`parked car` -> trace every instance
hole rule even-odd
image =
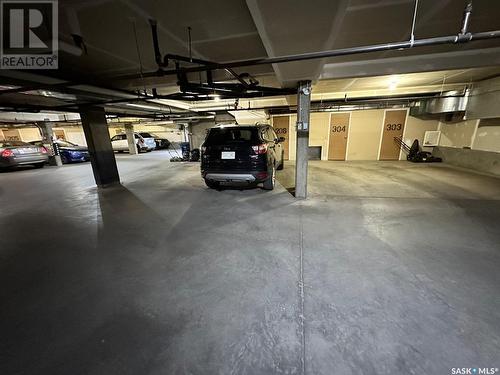
[[[272,190],[275,185],[276,170],[283,169],[284,161],[283,137],[278,137],[272,127],[268,125],[224,125],[211,128],[201,148],[201,173],[207,186],[211,188],[216,188],[226,184],[247,184],[251,185],[262,183],[265,190]]]
[[[134,133],[136,144],[137,149],[139,153],[144,151],[147,152],[151,151],[155,149],[156,145],[154,138],[150,137],[143,137],[138,133]],[[111,138],[111,142],[113,150],[118,152],[129,151],[128,143],[127,139],[126,134],[118,134]]]
[[[37,146],[21,141],[12,141],[4,140],[0,142],[0,169],[23,165],[32,165],[38,168],[43,168],[48,159],[48,151],[42,146]]]
[[[167,139],[159,136],[153,133],[143,132],[138,133],[144,138],[153,138],[155,142],[156,146],[156,149],[168,149],[172,143]]]
[[[54,142],[58,145],[62,163],[82,162],[89,161],[90,157],[87,147],[78,145],[67,141],[61,140],[57,140]],[[42,140],[29,142],[32,144],[43,148]]]

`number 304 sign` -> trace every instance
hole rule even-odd
[[[339,125],[337,126],[332,126],[332,132],[336,133],[337,132],[345,132],[346,130],[346,126]]]

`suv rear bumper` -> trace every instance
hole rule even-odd
[[[255,182],[256,178],[251,174],[238,174],[218,173],[207,173],[204,178],[208,180],[220,182],[246,182],[248,183]]]
[[[39,155],[28,155],[12,157],[4,158],[0,158],[0,167],[7,167],[21,165],[26,165],[42,163],[46,163],[48,160],[48,155],[43,155],[37,154]]]
[[[267,172],[250,172],[238,173],[216,172],[202,172],[202,177],[207,180],[218,182],[229,183],[256,183],[262,182],[266,180],[268,176]]]

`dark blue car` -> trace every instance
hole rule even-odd
[[[82,162],[89,161],[90,157],[88,152],[88,148],[84,146],[80,146],[67,141],[58,140],[54,142],[59,146],[59,148],[61,159],[63,163]],[[38,146],[42,146],[42,141],[34,141],[29,143],[31,143]]]

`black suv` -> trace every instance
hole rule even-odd
[[[283,137],[278,138],[273,128],[268,125],[220,125],[209,130],[206,138],[201,148],[201,173],[207,186],[211,188],[219,188],[221,184],[254,184],[263,183],[263,189],[272,190],[275,184],[275,171],[283,169],[284,163]]]

